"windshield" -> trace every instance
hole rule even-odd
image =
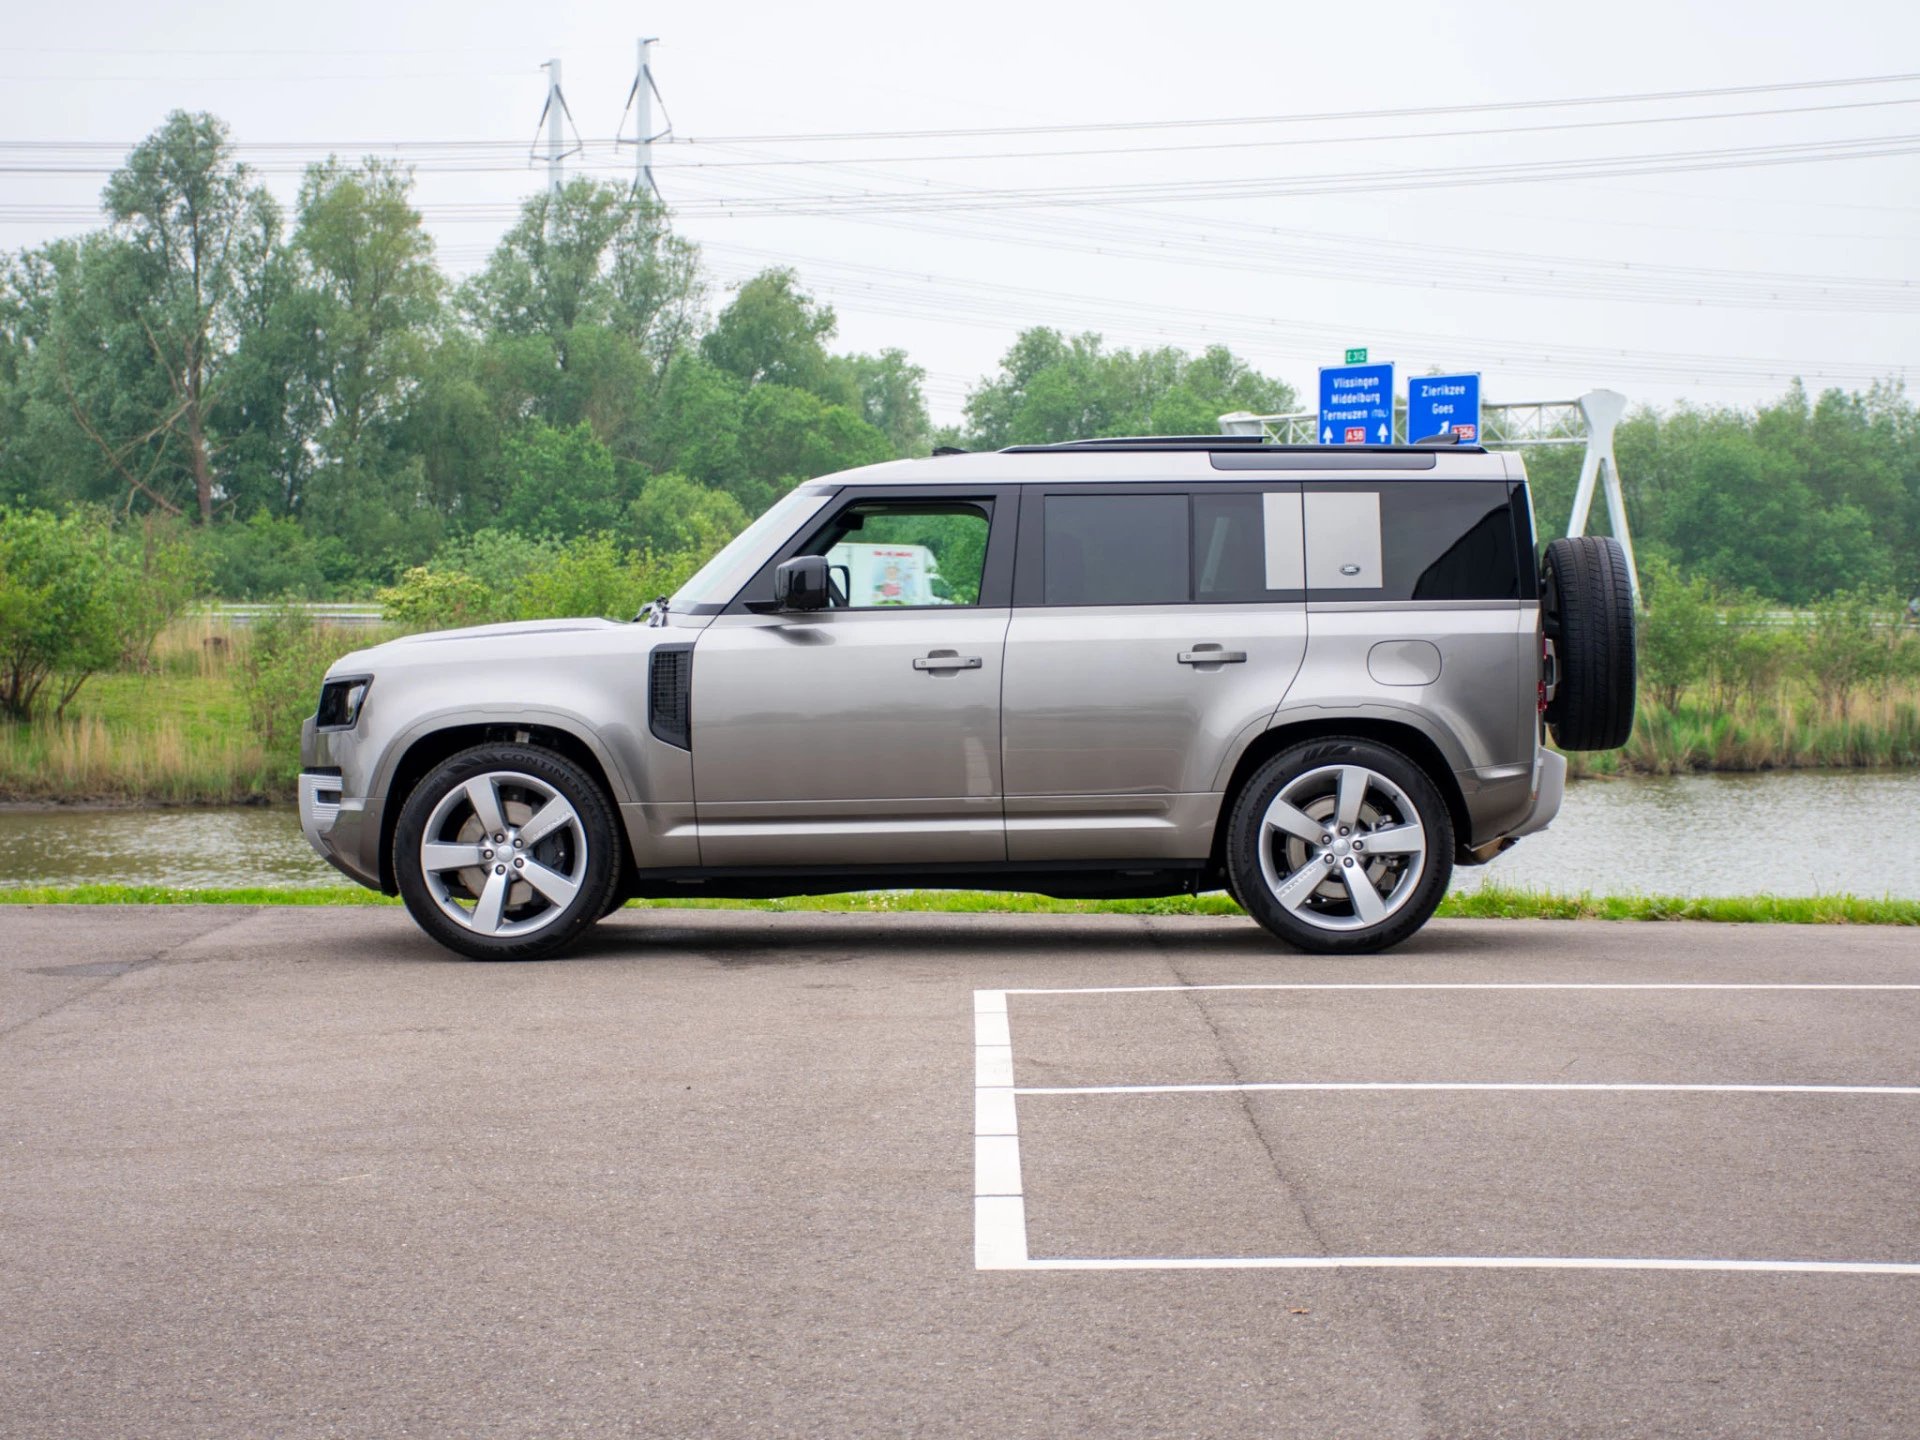
[[[670,598],[669,610],[684,613],[711,611],[728,603],[766,561],[777,545],[827,503],[831,492],[796,490],[785,495],[711,558]]]

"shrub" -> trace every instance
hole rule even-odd
[[[552,563],[562,548],[560,543],[549,538],[515,531],[489,528],[477,531],[445,546],[433,557],[432,568],[462,571],[503,594],[511,592],[531,573]]]
[[[244,522],[216,524],[198,532],[197,543],[206,565],[211,593],[226,599],[269,600],[287,596],[311,599],[324,598],[332,592],[331,577],[348,567],[337,539],[313,537],[298,521],[260,511]]]
[[[1708,676],[1716,653],[1727,637],[1711,585],[1701,579],[1682,580],[1673,567],[1657,559],[1650,559],[1645,568],[1647,611],[1639,631],[1641,676],[1653,701],[1669,713],[1676,711],[1682,693]]]
[[[111,532],[100,514],[76,510],[58,518],[45,512],[0,510],[0,709],[16,719],[28,719],[51,680],[62,711],[89,675],[116,662],[126,637],[117,607],[120,588],[113,567]]]
[[[1726,709],[1739,702],[1756,708],[1764,697],[1777,695],[1788,672],[1798,659],[1798,640],[1791,630],[1772,623],[1765,603],[1747,598],[1729,607],[1725,614],[1725,634],[1714,652],[1711,666],[1717,706]]]
[[[623,557],[610,534],[584,536],[563,548],[548,565],[530,573],[513,596],[515,618],[529,619],[592,615],[623,619],[631,617],[648,601],[674,589],[696,568],[697,560],[687,553],[656,557],[649,551]]]
[[[483,531],[445,550],[432,564],[408,570],[399,583],[378,593],[389,620],[412,629],[435,629],[508,620],[584,616],[631,617],[645,602],[674,589],[700,564],[701,555],[684,551],[658,556],[649,551],[626,553],[612,534],[603,532],[582,536],[566,544],[526,538],[507,532]]]
[[[248,711],[253,733],[268,756],[288,776],[297,768],[300,733],[304,720],[315,711],[324,670],[340,655],[366,641],[364,636],[345,637],[337,628],[318,625],[310,614],[294,606],[282,606],[262,614],[254,623],[239,669],[238,685]]]
[[[1815,604],[1811,620],[1798,626],[1802,652],[1802,676],[1823,710],[1848,723],[1857,690],[1878,689],[1888,682],[1893,655],[1889,642],[1891,632],[1882,633],[1874,596],[1858,591],[1834,596]]]
[[[506,617],[507,599],[506,593],[489,587],[484,581],[461,569],[429,565],[409,568],[395,585],[381,590],[376,594],[388,620],[411,629],[444,629],[491,622]]]
[[[749,517],[737,499],[724,491],[713,489],[674,473],[649,478],[629,511],[635,537],[641,546],[659,553],[693,552],[713,553],[746,527]]]
[[[203,557],[180,522],[149,516],[136,529],[124,532],[114,538],[106,579],[119,640],[117,661],[120,666],[145,672],[153,668],[155,643],[160,633],[184,612],[190,603],[206,593],[207,570]]]

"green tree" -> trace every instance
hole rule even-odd
[[[634,543],[657,554],[694,553],[703,557],[717,550],[748,524],[749,516],[736,497],[676,474],[663,474],[648,479],[629,510]]]
[[[542,336],[550,343],[556,368],[569,369],[575,334],[584,327],[605,327],[627,338],[657,367],[689,341],[697,321],[702,294],[695,246],[671,232],[663,206],[623,185],[582,178],[568,183],[557,196],[543,192],[523,204],[520,219],[501,241],[484,270],[465,287],[460,300],[471,322],[483,335]]]
[[[52,328],[55,366],[75,424],[99,452],[102,463],[137,496],[172,514],[191,508],[203,524],[213,518],[221,440],[213,419],[241,326],[246,297],[263,275],[279,235],[280,219],[273,200],[233,158],[225,126],[211,115],[175,111],[153,135],[135,147],[102,194],[111,230],[89,238],[72,253]]]
[[[971,442],[977,449],[1124,434],[1217,433],[1219,414],[1237,410],[1271,413],[1293,408],[1295,393],[1285,383],[1259,375],[1223,347],[1212,347],[1196,358],[1174,349],[1107,351],[1100,337],[1089,333],[1069,338],[1045,327],[1023,331],[1003,358],[1000,371],[972,392],[966,406]]]
[[[863,420],[850,406],[829,403],[809,391],[767,382],[750,388],[742,407],[742,451],[747,476],[732,488],[750,513],[756,513],[802,479],[891,459],[894,453],[886,437]]]
[[[648,465],[656,471],[682,474],[703,484],[737,493],[747,473],[743,452],[746,387],[739,379],[713,365],[695,350],[679,354],[669,366],[648,422],[643,454]]]
[[[443,280],[433,262],[432,244],[411,201],[411,173],[371,158],[358,168],[345,168],[334,160],[310,168],[301,187],[297,221],[290,243],[297,286],[286,302],[285,322],[300,336],[310,357],[305,377],[313,413],[307,429],[327,461],[351,476],[380,466],[401,402],[422,365],[426,340],[438,317]]]
[[[503,457],[508,487],[499,520],[505,527],[531,535],[546,535],[565,540],[618,527],[625,503],[612,456],[584,423],[563,431],[536,419],[507,438]]]
[[[859,398],[859,413],[866,422],[885,435],[899,457],[926,454],[931,442],[931,426],[922,386],[927,372],[911,362],[904,350],[891,347],[876,354],[855,354],[843,358]]]
[[[765,383],[806,391],[829,401],[852,405],[860,399],[853,377],[828,354],[825,343],[837,332],[835,312],[799,289],[798,275],[790,269],[769,269],[743,283],[700,344],[706,361],[750,386]]]

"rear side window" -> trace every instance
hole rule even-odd
[[[1299,602],[1305,597],[1299,487],[1221,486],[1045,495],[1022,519],[1037,562],[1022,572],[1020,605],[1148,605]]]
[[[1056,606],[1166,604],[1187,602],[1190,588],[1190,529],[1188,497],[1184,494],[1046,496],[1044,527],[1044,604]]]
[[[1522,598],[1519,545],[1509,487],[1504,483],[1411,481],[1307,487],[1304,500],[1309,598],[1402,601],[1501,600]]]

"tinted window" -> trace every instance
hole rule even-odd
[[[1383,487],[1383,521],[1387,590],[1394,599],[1404,590],[1407,598],[1418,600],[1518,599],[1518,557],[1507,487],[1503,484],[1408,484]]]
[[[1044,603],[1051,605],[1108,605],[1185,603],[1190,593],[1190,552],[1188,498],[1184,495],[1047,496],[1044,521]]]
[[[1200,493],[1193,496],[1193,568],[1196,598],[1202,602],[1263,596],[1266,589],[1266,551],[1262,494],[1253,491],[1237,494]]]
[[[1309,487],[1307,509],[1308,565],[1315,598],[1441,601],[1520,598],[1518,545],[1507,484],[1501,483],[1411,481]],[[1378,496],[1380,572],[1375,575],[1364,561],[1354,566],[1355,578],[1339,586],[1327,580],[1327,566],[1315,566],[1316,555],[1325,558],[1334,515],[1350,526],[1360,511],[1340,512],[1338,501],[1318,511],[1311,497],[1316,493],[1331,496]],[[1350,534],[1339,542],[1355,549]]]

